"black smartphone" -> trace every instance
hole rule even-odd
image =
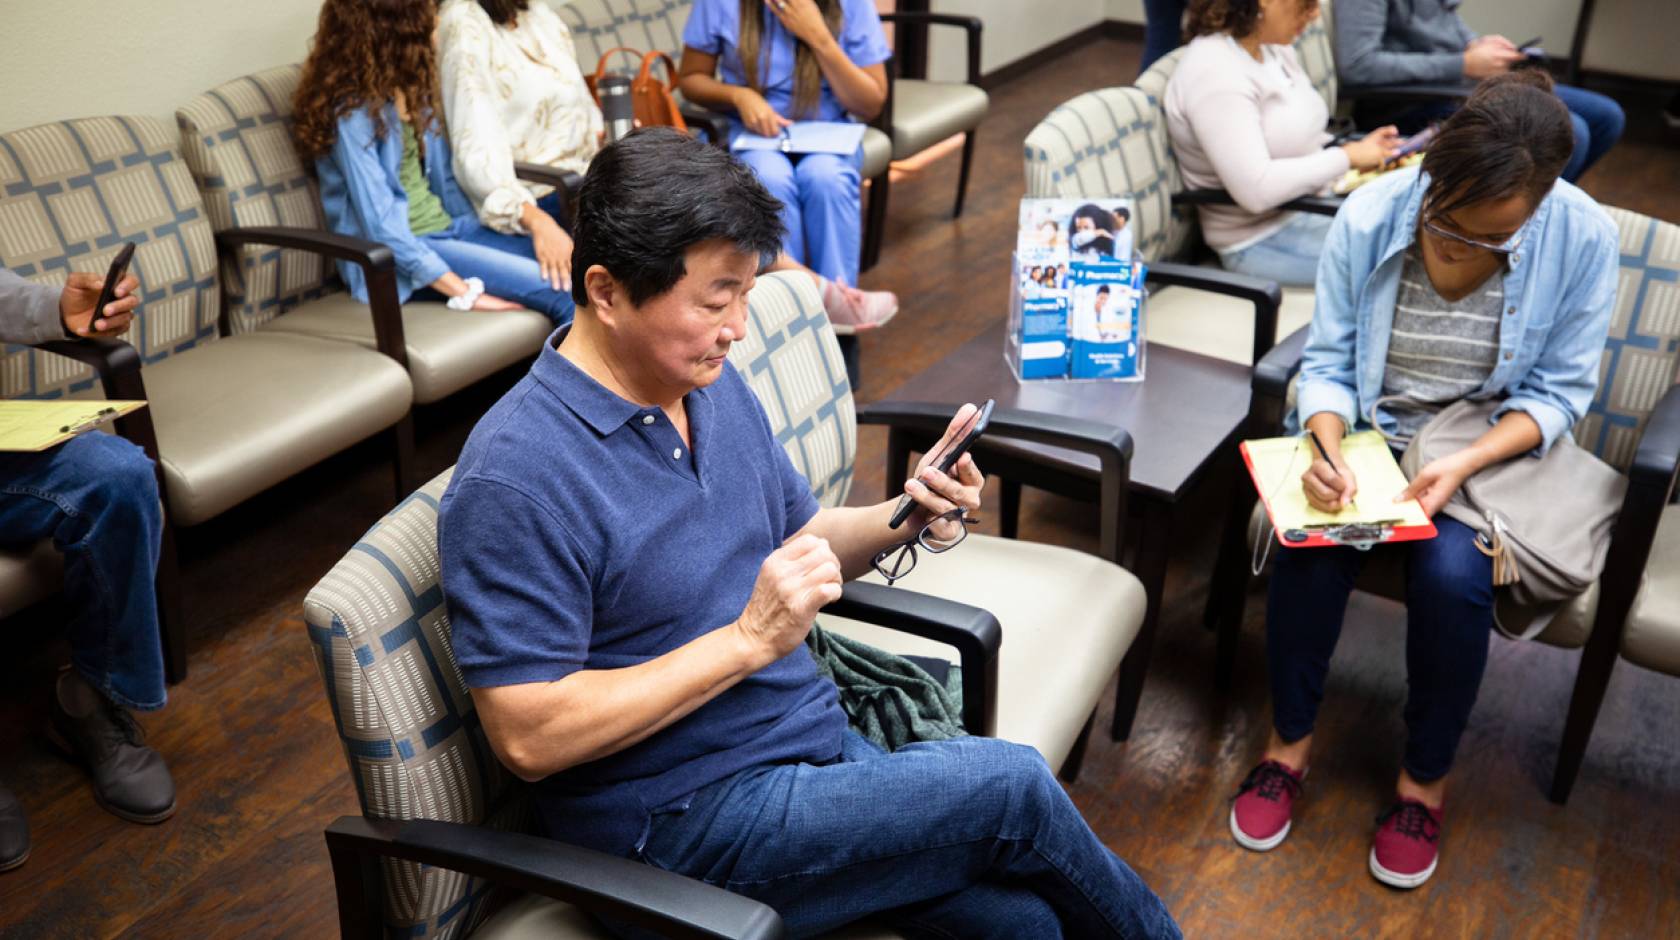
[[[1542,36],[1537,36],[1531,39],[1515,44],[1518,51],[1524,51],[1532,47],[1538,47],[1543,40]]]
[[[956,443],[943,453],[936,452],[933,464],[941,473],[950,473],[960,458],[966,453],[985,431],[995,405],[995,400],[989,398],[968,420],[960,429]],[[901,497],[888,524],[893,529],[899,528],[915,508],[916,503],[908,494]]]
[[[119,283],[126,275],[137,245],[132,242],[126,242],[114,258],[104,278],[103,285],[87,330],[91,333],[96,331],[95,323],[103,318],[105,307],[116,299],[115,292]]]

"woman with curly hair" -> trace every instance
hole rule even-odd
[[[557,324],[569,322],[575,309],[571,295],[543,273],[530,239],[491,230],[483,225],[453,176],[450,146],[443,135],[433,91],[437,84],[436,55],[431,41],[436,19],[436,0],[326,0],[294,100],[294,139],[301,155],[314,161],[327,220],[333,231],[388,245],[396,259],[399,298],[441,294],[452,309],[494,311],[528,308],[544,314]],[[366,282],[360,267],[339,261],[339,271],[355,298],[367,302]]]
[[[1196,0],[1191,7],[1186,33],[1192,37],[1163,97],[1169,135],[1188,187],[1227,189],[1236,206],[1201,206],[1198,210],[1203,237],[1227,269],[1269,278],[1286,285],[1311,286],[1330,221],[1326,216],[1282,211],[1279,206],[1293,199],[1322,191],[1350,169],[1373,169],[1387,160],[1398,146],[1398,134],[1391,125],[1342,146],[1329,146],[1328,109],[1299,62],[1291,44],[1318,15],[1319,0]]]

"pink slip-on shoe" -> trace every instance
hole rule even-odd
[[[1401,889],[1410,889],[1421,885],[1431,877],[1437,867],[1443,815],[1442,808],[1431,809],[1417,800],[1401,799],[1380,816],[1369,859],[1369,867],[1373,876],[1382,883]]]
[[[885,291],[865,291],[844,285],[836,281],[824,279],[822,297],[825,310],[833,324],[853,327],[857,332],[879,327],[894,317],[899,309],[898,299],[893,293]]]
[[[1299,795],[1305,772],[1297,772],[1276,760],[1264,760],[1252,770],[1240,786],[1230,813],[1230,827],[1235,840],[1245,848],[1255,851],[1269,851],[1281,843],[1289,833],[1293,802]]]

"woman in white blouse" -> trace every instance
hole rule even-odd
[[[543,273],[557,289],[570,289],[572,240],[556,220],[561,215],[560,194],[517,179],[515,162],[540,163],[583,174],[601,145],[603,120],[583,78],[569,30],[547,3],[524,0],[444,0],[438,19],[443,104],[454,154],[456,177],[486,226],[501,232],[530,236]],[[813,272],[832,321],[859,327],[879,326],[897,312],[897,299],[889,292],[867,292],[824,280]],[[773,269],[802,267],[784,255]]]

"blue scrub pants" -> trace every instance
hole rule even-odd
[[[792,258],[826,278],[851,286],[857,285],[861,247],[861,209],[860,205],[862,150],[848,157],[832,154],[788,154],[772,151],[740,151],[734,155],[753,169],[767,190],[783,203],[782,217],[786,228],[783,250]]]

